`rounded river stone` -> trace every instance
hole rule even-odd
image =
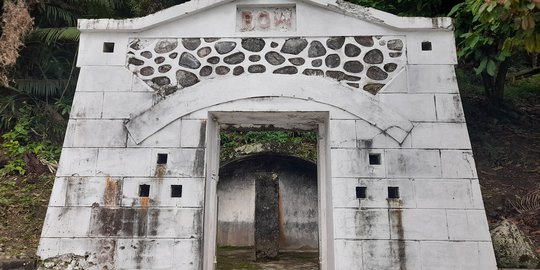
[[[169,78],[164,76],[160,77],[156,77],[151,80],[153,83],[159,86],[169,85],[171,82]]]
[[[362,63],[358,61],[347,61],[349,62],[345,62],[343,67],[345,71],[352,73],[359,73],[363,71],[364,69],[364,67]]]
[[[374,95],[378,93],[385,85],[383,84],[377,84],[371,83],[373,84],[368,84],[363,87],[364,90]]]
[[[372,79],[375,80],[384,80],[388,78],[388,74],[383,70],[378,67],[374,66],[371,66],[367,71],[367,76]]]
[[[142,40],[136,40],[135,42],[130,45],[130,49],[131,48],[135,50],[139,50],[144,48],[144,44],[140,41]]]
[[[176,39],[167,39],[158,41],[155,46],[154,51],[157,53],[168,53],[172,51],[176,48],[178,47],[178,40]]]
[[[212,57],[211,57],[207,59],[207,62],[211,64],[218,64],[220,62],[220,58],[216,56]]]
[[[245,54],[241,52],[238,52],[225,57],[223,61],[228,64],[235,65],[233,64],[238,64],[244,61],[245,59]]]
[[[296,67],[292,66],[285,66],[287,67],[280,68],[274,71],[273,73],[276,74],[294,74],[298,73],[298,69]]]
[[[360,77],[349,75],[345,75],[344,78],[344,80],[353,81],[360,81],[361,79]]]
[[[242,66],[238,66],[234,68],[233,71],[233,75],[237,76],[243,74],[245,71],[243,67]]]
[[[197,51],[197,55],[202,58],[208,56],[211,52],[213,50],[209,47],[204,47],[202,48]]]
[[[396,51],[400,51],[402,50],[404,45],[402,41],[402,40],[397,39],[393,39],[393,40],[388,41],[387,45],[388,49]]]
[[[128,63],[133,65],[138,66],[144,65],[144,61],[136,58],[129,58]]]
[[[247,50],[253,52],[260,52],[264,48],[266,44],[264,40],[260,38],[244,38],[241,43],[242,47]]]
[[[210,43],[214,42],[220,39],[221,38],[204,38],[204,41]]]
[[[314,40],[316,41],[312,41],[308,50],[308,57],[313,58],[323,56],[327,53],[325,48],[321,42]]]
[[[368,63],[369,64],[379,64],[383,62],[384,61],[384,57],[382,52],[381,51],[377,49],[373,49],[366,53],[366,54],[364,57],[364,62]]]
[[[386,41],[385,40],[381,40],[380,42],[379,40],[379,45],[382,46],[386,46]]]
[[[213,68],[210,66],[205,66],[203,67],[202,67],[199,73],[199,75],[205,77],[211,75],[213,71]]]
[[[148,59],[152,58],[153,54],[149,51],[145,51],[141,53],[141,57],[142,56]]]
[[[252,65],[248,67],[248,72],[251,73],[264,73],[266,70],[265,66],[261,65]]]
[[[340,81],[344,79],[346,75],[346,74],[340,71],[327,71],[326,74],[326,76],[337,80]]]
[[[345,41],[345,37],[331,37],[326,41],[326,45],[331,49],[336,50],[341,49]]]
[[[198,83],[199,81],[198,77],[194,74],[188,71],[182,70],[178,70],[176,73],[176,77],[179,84],[183,87],[189,87],[194,85]]]
[[[304,64],[305,64],[305,60],[302,58],[299,57],[295,58],[291,58],[287,60],[292,64],[296,66],[300,66]]]
[[[168,56],[172,59],[176,59],[176,58],[178,55],[178,53],[174,52],[176,53],[172,53]]]
[[[311,63],[313,67],[320,67],[322,64],[322,60],[320,59],[315,59],[317,60],[313,60]]]
[[[360,84],[356,83],[348,83],[346,84],[354,88],[359,88],[360,86]]]
[[[389,63],[384,66],[384,70],[388,72],[392,72],[396,70],[397,68],[397,64],[393,63]]]
[[[261,57],[262,56],[256,55],[251,55],[250,57],[249,55],[249,60],[252,62],[256,62],[260,61]]]
[[[225,75],[229,73],[230,69],[229,67],[223,66],[219,66],[217,67],[216,68],[216,73],[219,75]]]
[[[224,41],[222,42],[217,42],[214,46],[216,50],[219,54],[226,54],[230,52],[236,47],[236,43],[234,42],[228,41]]]
[[[371,47],[375,44],[374,43],[373,37],[369,36],[356,36],[358,37],[354,37],[355,41],[362,46],[367,47]]]
[[[158,68],[158,71],[161,73],[165,73],[171,70],[172,68],[172,66],[167,64],[165,65],[163,65]]]
[[[275,65],[279,65],[284,63],[286,59],[282,55],[277,52],[273,51],[272,51],[265,54],[265,58],[270,64]]]
[[[275,42],[271,42],[270,46],[273,48],[275,48],[279,46],[279,44]]]
[[[327,56],[325,60],[325,63],[327,67],[332,68],[338,67],[340,64],[340,59],[339,55],[335,54],[331,54]]]
[[[179,62],[180,66],[188,68],[195,69],[199,68],[201,65],[201,64],[197,59],[196,57],[191,54],[187,52],[184,52],[180,57]]]
[[[196,49],[200,46],[201,42],[200,38],[183,38],[182,41],[183,46],[187,49],[192,51]]]
[[[303,72],[304,75],[313,76],[324,76],[324,72],[322,70],[316,69],[305,69]]]
[[[351,44],[347,44],[346,46],[345,44],[345,55],[349,57],[356,57],[360,55],[361,51],[361,49],[355,45]]]
[[[146,67],[145,67],[140,70],[140,74],[144,76],[149,76],[153,75],[155,71],[153,67],[148,67],[150,66]]]
[[[390,57],[395,58],[399,57],[403,54],[400,52],[391,52],[389,53]]]
[[[159,57],[158,57],[153,61],[157,64],[160,64],[164,62],[165,62],[166,58],[161,56]]]
[[[281,47],[281,52],[283,53],[296,55],[303,51],[307,46],[308,45],[308,41],[306,39],[302,38],[291,38],[286,40],[282,48]]]

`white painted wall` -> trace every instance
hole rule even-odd
[[[330,1],[279,1],[297,5],[297,29],[292,32],[238,33],[235,29],[236,4],[275,5],[274,1],[194,1],[142,20],[110,21],[81,21],[80,77],[55,184],[48,209],[38,254],[43,259],[69,253],[81,255],[87,253],[108,254],[100,263],[112,265],[117,269],[200,269],[202,265],[202,233],[206,143],[204,124],[210,111],[238,111],[325,112],[329,113],[330,168],[334,231],[332,242],[336,259],[322,269],[467,269],[492,270],[496,268],[477,176],[453,67],[456,62],[454,37],[448,20],[406,19]],[[340,35],[351,37],[361,35],[406,36],[406,66],[376,95],[347,88],[330,78],[270,74],[217,78],[177,92],[163,100],[146,83],[127,69],[128,42],[133,38],[227,37],[238,38],[251,36],[280,38],[297,37],[323,38]],[[400,187],[401,200],[389,202],[386,194],[388,185]],[[164,171],[156,167],[157,153],[169,153],[169,161]],[[146,199],[137,198],[139,184],[151,184],[150,197]],[[358,186],[368,186],[368,199],[357,200],[353,189]],[[183,198],[170,198],[171,184],[183,186]],[[368,153],[379,153],[382,157],[382,165],[368,165]],[[115,42],[114,53],[103,53],[103,42]],[[432,41],[433,51],[421,51],[421,42]],[[187,9],[186,15],[177,11]]]

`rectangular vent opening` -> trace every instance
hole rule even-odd
[[[171,197],[174,198],[178,198],[182,197],[182,185],[171,185]]]
[[[388,198],[391,199],[399,199],[400,197],[399,187],[388,187]]]
[[[423,43],[422,41],[422,51],[432,51],[432,43],[428,41],[424,41]]]
[[[381,165],[381,154],[375,153],[370,153],[369,156],[369,164],[372,165]]]
[[[139,185],[139,197],[145,198],[149,197],[150,191],[150,185],[142,184],[144,185]]]
[[[356,187],[356,198],[359,199],[364,199],[368,197],[366,195],[367,187]]]
[[[103,52],[106,53],[113,53],[115,48],[115,43],[109,42],[104,42],[103,47]]]
[[[167,164],[168,160],[168,154],[164,153],[159,153],[157,157],[157,164],[159,165],[163,165]]]

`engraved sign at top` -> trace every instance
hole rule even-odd
[[[236,29],[240,32],[265,31],[265,32],[274,31],[292,31],[296,30],[296,8],[293,6],[288,6],[284,7],[237,7],[237,24]]]

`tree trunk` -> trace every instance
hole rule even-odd
[[[504,93],[506,78],[508,72],[509,66],[509,61],[507,60],[500,63],[499,67],[495,76],[492,76],[487,73],[487,71],[482,72],[482,78],[484,86],[486,96],[489,104],[495,108],[499,108],[503,105],[504,97]]]

